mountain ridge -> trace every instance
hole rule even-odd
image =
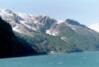
[[[67,19],[63,21],[59,21],[54,19],[47,16],[36,16],[25,14],[26,15],[21,14],[19,15],[18,13],[11,11],[3,11],[5,12],[0,11],[0,16],[11,25],[16,36],[22,39],[28,43],[31,47],[36,49],[39,53],[47,53],[49,54],[50,52],[61,53],[75,52],[92,51],[98,51],[99,49],[99,33],[98,33],[84,25],[79,23],[80,22],[71,19]]]

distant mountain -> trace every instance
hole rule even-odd
[[[62,53],[75,52],[92,51],[98,51],[99,49],[99,33],[98,33],[84,25],[81,24],[77,21],[71,19],[67,19],[63,21],[59,21],[54,19],[47,16],[34,16],[30,14],[27,14],[14,12],[10,10],[0,10],[0,16],[11,25],[16,36],[16,37],[20,38],[28,43],[29,45],[40,53]]]
[[[25,56],[32,55],[38,55],[39,53],[28,45],[24,42],[21,41],[23,40],[17,40],[20,39],[16,37],[13,32],[11,27],[8,23],[4,21],[0,18],[0,58],[4,58],[13,57]]]

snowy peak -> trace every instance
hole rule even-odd
[[[0,10],[0,16],[6,21],[11,24],[12,27],[14,31],[21,33],[27,33],[25,34],[36,31],[37,32],[43,32],[50,35],[57,36],[59,34],[60,30],[59,31],[61,24],[65,24],[64,25],[69,27],[73,30],[75,31],[77,29],[82,27],[83,29],[85,26],[74,20],[70,19],[66,19],[65,21],[63,20],[56,20],[47,16],[34,16],[31,14],[21,13],[12,11],[7,9],[2,9],[4,10]]]
[[[14,13],[10,10],[6,9],[1,9],[0,12],[0,14],[6,14],[10,15]]]
[[[0,10],[0,16],[6,21],[11,24],[12,27],[14,31],[22,33],[26,32],[35,31],[43,31],[43,32],[50,28],[52,24],[56,22],[57,21],[47,16],[33,16],[32,14],[28,14],[15,12],[12,11],[7,9],[2,9],[4,10]]]

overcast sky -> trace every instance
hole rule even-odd
[[[62,20],[61,19],[69,18],[79,21],[80,23],[88,25],[99,22],[99,0],[0,0],[0,8],[3,9],[9,9],[20,12],[31,13],[34,15],[46,15],[56,19]]]

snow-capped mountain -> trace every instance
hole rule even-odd
[[[59,29],[58,28],[60,25],[66,23],[64,24],[68,26],[71,27],[72,30],[76,30],[77,29],[81,26],[83,26],[84,28],[84,26],[75,21],[69,19],[68,19],[65,21],[58,21],[47,16],[33,16],[32,14],[28,14],[15,12],[12,11],[7,9],[2,9],[4,10],[0,10],[0,16],[6,21],[11,24],[12,27],[14,31],[21,33],[23,33],[27,34],[34,31],[39,32],[41,31],[46,33],[47,34],[51,35],[56,36],[59,34]],[[73,23],[71,22],[73,21]]]
[[[12,27],[14,31],[22,33],[26,32],[24,33],[28,32],[26,33],[33,31],[45,31],[50,28],[50,26],[56,22],[57,21],[53,19],[48,17],[49,16],[35,16],[28,14],[22,13],[14,12],[10,10],[4,9],[5,10],[0,10],[0,16],[6,21],[11,24]]]
[[[84,25],[81,24],[77,21],[71,19],[61,20],[61,21],[51,18],[47,16],[33,16],[32,14],[28,14],[16,12],[9,10],[7,10],[3,9],[5,10],[0,10],[0,16],[11,25],[14,32],[18,32],[16,34],[17,37],[19,37],[29,43],[29,45],[30,45],[37,50],[37,51],[42,53],[43,52],[47,53],[51,52],[55,51],[53,52],[59,52],[57,53],[64,52],[71,52],[88,51],[99,50],[99,33],[98,33]],[[36,47],[38,48],[35,48]]]

